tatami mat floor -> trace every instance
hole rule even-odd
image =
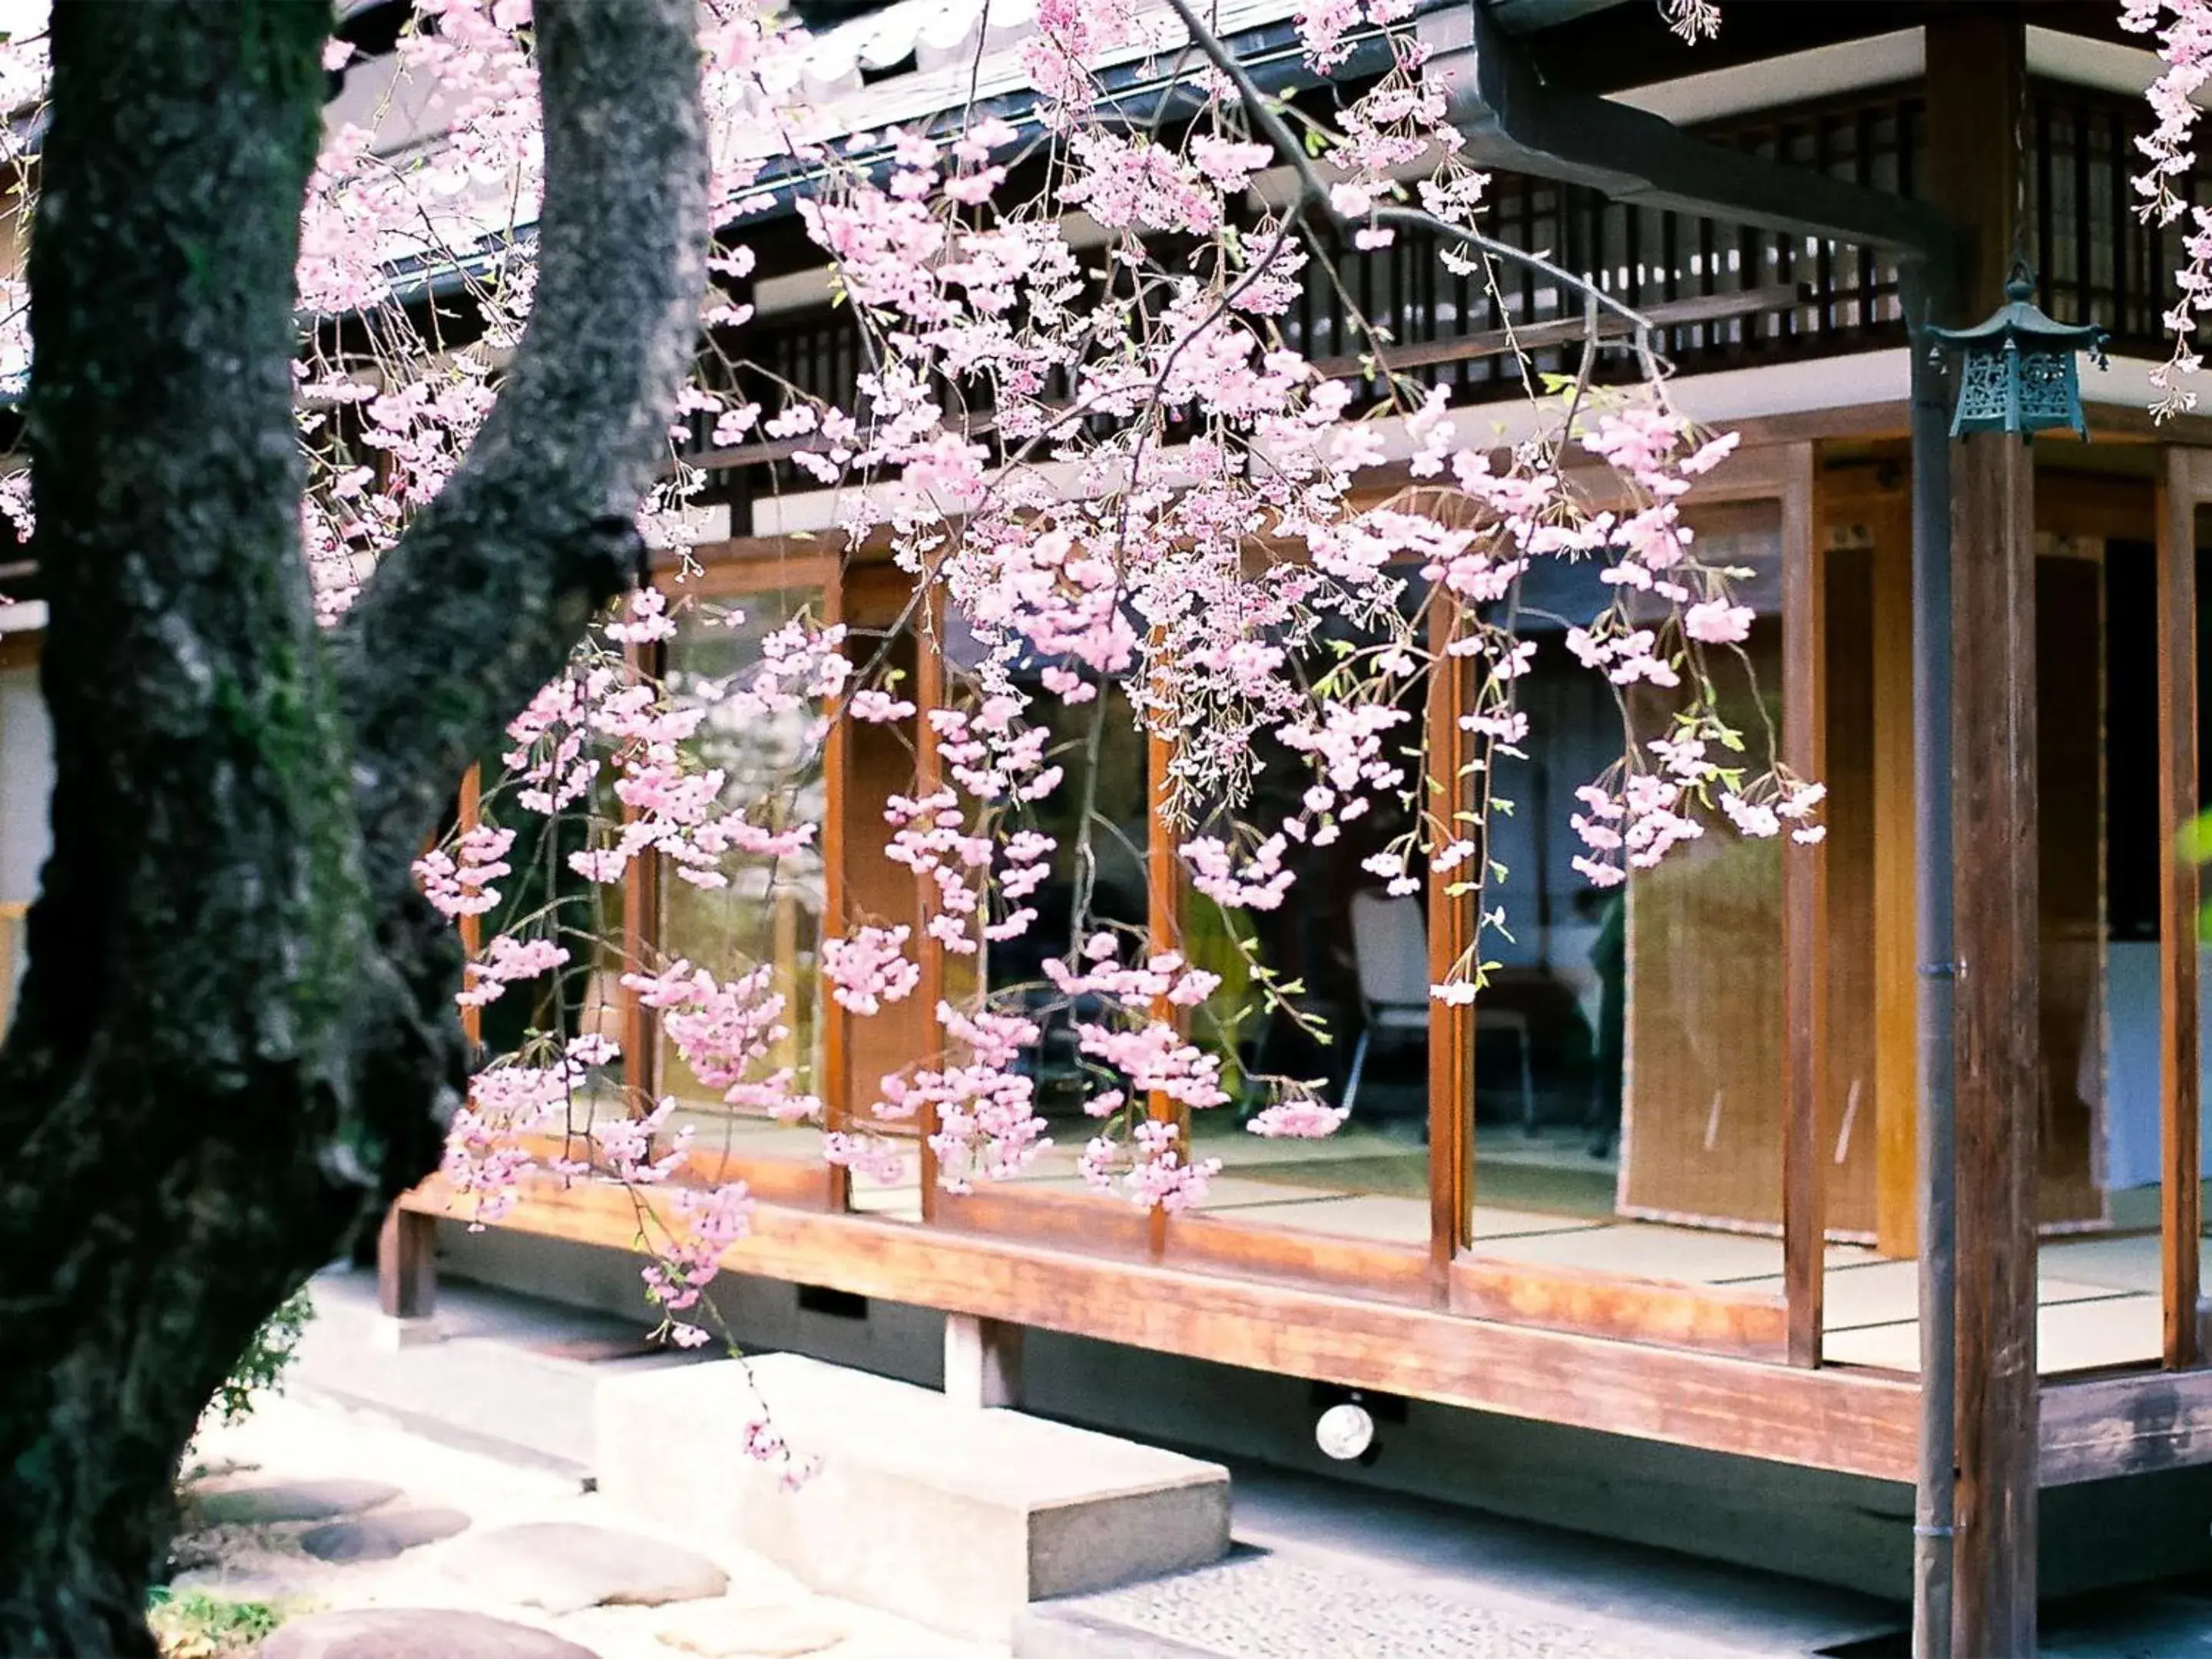
[[[1620,1219],[1609,1215],[1613,1164],[1588,1156],[1585,1132],[1565,1128],[1528,1138],[1511,1129],[1478,1139],[1476,1192],[1502,1200],[1474,1207],[1475,1251],[1498,1260],[1651,1279],[1781,1293],[1783,1261],[1779,1237]],[[1427,1152],[1408,1126],[1349,1126],[1325,1141],[1273,1140],[1220,1132],[1200,1135],[1197,1151],[1230,1163],[1198,1208],[1208,1217],[1253,1226],[1417,1247],[1428,1241]],[[2156,1360],[2160,1349],[2160,1249],[2155,1230],[2046,1237],[2039,1251],[2039,1368],[2049,1375]],[[1918,1367],[1917,1265],[1838,1243],[1825,1251],[1826,1355],[1829,1362],[1914,1372]],[[695,1122],[696,1145],[751,1156],[818,1158],[818,1130],[701,1113]],[[852,1182],[852,1208],[890,1219],[919,1220],[918,1160],[908,1156],[899,1180],[887,1185],[860,1176]],[[1077,1193],[1087,1189],[1074,1168],[1082,1138],[1073,1124],[1010,1188]]]

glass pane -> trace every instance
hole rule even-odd
[[[708,713],[684,748],[688,763],[725,773],[722,799],[772,828],[823,822],[827,809],[816,711],[807,705],[768,714],[731,698],[732,689],[759,667],[767,635],[796,619],[820,615],[819,589],[785,588],[747,594],[735,604],[687,610],[665,647],[665,678],[678,706],[705,705]],[[797,1093],[811,1094],[818,1085],[822,1028],[818,968],[823,893],[819,843],[782,858],[731,852],[720,863],[726,886],[699,886],[665,863],[660,872],[660,949],[726,980],[767,965],[774,989],[786,1000],[781,1022],[787,1032],[748,1082],[788,1068]],[[696,1125],[701,1148],[744,1156],[817,1157],[821,1136],[814,1127],[779,1124],[762,1109],[732,1105],[696,1078],[663,1032],[659,1043],[659,1088],[679,1099],[681,1115]]]
[[[1205,1215],[1256,1225],[1421,1248],[1430,1235],[1427,1061],[1430,1009],[1425,862],[1416,854],[1395,894],[1369,863],[1402,844],[1411,831],[1420,775],[1425,684],[1413,682],[1402,693],[1380,757],[1401,769],[1404,791],[1376,790],[1373,809],[1340,825],[1334,841],[1290,840],[1282,861],[1296,878],[1276,908],[1226,908],[1194,890],[1182,896],[1182,949],[1194,964],[1223,977],[1191,1024],[1194,1039],[1218,1057],[1231,1104],[1189,1116],[1194,1152],[1224,1164],[1199,1208]],[[1256,742],[1254,795],[1237,816],[1263,837],[1304,815],[1303,795],[1314,781],[1311,761],[1267,734]],[[1347,1109],[1334,1133],[1316,1139],[1250,1133],[1257,1114],[1289,1093]],[[1357,628],[1338,617],[1326,626],[1299,667],[1310,677],[1324,673],[1344,649],[1380,647],[1389,635],[1385,625]],[[1427,586],[1408,571],[1400,625],[1418,629]],[[1227,840],[1232,828],[1220,814],[1190,832]],[[1266,987],[1296,988],[1270,1000]]]
[[[1826,1320],[1829,1358],[1894,1366],[1917,1355],[1917,1267],[1911,1260],[1917,1231],[1917,856],[1913,759],[1914,683],[1910,503],[1901,457],[1833,471],[1824,494],[1836,514],[1825,529],[1824,776],[1828,834],[1820,854],[1826,884],[1826,1090],[1818,1136],[1826,1188]]]
[[[1090,1196],[1093,1188],[1078,1170],[1078,1159],[1100,1126],[1085,1109],[1085,1102],[1121,1084],[1080,1049],[1076,1023],[1105,1017],[1095,996],[1066,997],[1047,979],[1045,962],[1079,960],[1081,940],[1103,929],[1123,939],[1122,961],[1135,960],[1148,914],[1146,854],[1150,830],[1146,738],[1120,684],[1073,706],[1047,690],[1032,664],[1014,682],[1030,699],[1024,721],[1045,731],[1047,762],[1062,771],[1055,787],[1006,823],[1008,836],[1027,832],[1051,838],[1052,849],[1036,863],[1045,874],[1015,896],[994,885],[988,897],[989,921],[995,926],[1022,908],[1036,913],[1022,932],[947,958],[948,995],[979,981],[990,1010],[1029,1018],[1041,1028],[1041,1041],[1019,1058],[1036,1082],[1035,1107],[1051,1143],[1016,1178],[990,1184],[1000,1190]],[[1099,1194],[1100,1202],[1128,1206],[1127,1198]]]
[[[2039,1364],[2046,1374],[2142,1363],[2159,1352],[2160,966],[2156,561],[2148,541],[2148,481],[2068,471],[2039,469],[2035,591],[2039,1084],[2021,1103],[2039,1143]],[[1909,593],[1909,568],[1896,553],[1910,528],[1877,509],[1871,524],[1874,595],[1863,601],[1853,526],[1840,526],[1829,570],[1827,678],[1829,1070],[1829,1221],[1835,1232],[1875,1247],[1865,1260],[1828,1253],[1825,1350],[1828,1360],[1910,1371],[1917,1368],[1917,1022],[1908,999],[1917,958],[1910,934],[1917,853],[1912,846],[1909,683],[1897,684],[1893,637]],[[1854,1165],[1865,1131],[1873,1133],[1871,1180]],[[1850,1084],[1871,1074],[1872,1123],[1864,1086],[1854,1103]]]
[[[2043,1068],[2040,1101],[2041,1214],[2045,1224],[2093,1223],[2105,1218],[2096,1165],[2105,1097],[2104,836],[2106,796],[2100,753],[2105,708],[2103,543],[2082,538],[2039,537],[2036,567],[2038,830],[2040,933],[2039,992]]]
[[[1521,695],[1531,722],[1528,758],[1501,762],[1496,790],[1513,808],[1492,819],[1492,854],[1506,869],[1485,902],[1504,904],[1509,938],[1486,939],[1484,953],[1501,965],[1478,1006],[1474,1249],[1486,1256],[1645,1278],[1770,1288],[1778,1273],[1783,1120],[1781,843],[1740,838],[1717,809],[1699,812],[1705,833],[1614,890],[1594,890],[1574,869],[1573,790],[1597,777],[1624,748],[1665,734],[1680,694],[1640,684],[1619,702],[1612,687],[1571,659],[1554,634],[1543,637]],[[1751,570],[1737,595],[1756,615],[1741,655],[1715,652],[1710,660],[1722,711],[1761,766],[1780,732],[1783,651],[1780,506],[1767,502],[1691,514],[1705,559]],[[1554,616],[1553,629],[1595,613],[1607,599],[1595,567],[1561,565],[1546,573],[1552,592],[1523,604]]]
[[[2039,534],[2036,559],[2041,1089],[2034,1103],[2040,1149],[2038,1364],[2046,1375],[2155,1360],[2162,1344],[2160,1240],[2160,981],[2157,554],[2142,536],[2099,534]],[[2064,502],[2094,483],[2040,469],[2039,501]],[[2132,506],[2148,507],[2147,487]]]
[[[1911,646],[1909,521],[1899,512],[1834,529],[1823,556],[1824,656],[1822,665],[1824,819],[1828,831],[1820,855],[1825,878],[1826,1090],[1816,1143],[1821,1149],[1828,1236],[1874,1243],[1885,1218],[1879,1152],[1883,1112],[1900,1108],[1910,1127],[1910,1047],[1899,1058],[1908,1069],[1893,1079],[1879,1054],[1877,1012],[1889,998],[1911,994],[1912,985],[1898,983],[1897,942],[1911,939]],[[1910,1180],[1888,1194],[1887,1202],[1910,1213]],[[1901,1081],[1902,1096],[1884,1094]]]

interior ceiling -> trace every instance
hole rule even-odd
[[[1929,23],[1948,14],[2009,9],[2036,27],[2142,47],[2146,38],[2120,30],[2116,0],[1718,0],[1722,22],[1718,38],[1688,46],[1671,33],[1656,0],[1488,0],[1492,15],[1521,38],[1537,69],[1548,81],[1601,94],[1670,77],[1722,69]]]

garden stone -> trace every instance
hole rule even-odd
[[[577,1523],[538,1522],[471,1535],[447,1556],[446,1571],[491,1600],[564,1613],[599,1605],[652,1605],[721,1596],[728,1585],[727,1575],[711,1560],[694,1552],[643,1535]]]
[[[200,1513],[209,1523],[260,1525],[288,1522],[324,1521],[372,1510],[401,1495],[398,1487],[381,1483],[342,1478],[281,1482],[194,1495]]]
[[[329,1522],[314,1528],[300,1537],[300,1546],[307,1554],[332,1564],[390,1559],[411,1548],[455,1535],[467,1528],[471,1519],[460,1511],[444,1509],[401,1509]]]
[[[769,1607],[725,1601],[689,1603],[654,1628],[657,1641],[678,1653],[698,1656],[702,1659],[796,1659],[835,1647],[849,1633],[849,1625],[814,1607]]]
[[[599,1659],[592,1650],[545,1631],[477,1613],[443,1609],[378,1608],[319,1613],[287,1622],[260,1645],[260,1659]]]

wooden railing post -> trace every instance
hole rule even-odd
[[[1428,710],[1426,810],[1437,820],[1431,839],[1437,848],[1465,836],[1480,842],[1476,854],[1449,872],[1428,873],[1427,924],[1430,981],[1441,984],[1476,945],[1478,893],[1490,854],[1485,826],[1464,819],[1474,811],[1469,767],[1474,744],[1458,722],[1472,710],[1475,689],[1472,659],[1451,655],[1447,649],[1456,631],[1457,605],[1451,594],[1440,589],[1431,593],[1429,642],[1433,657]],[[1472,1242],[1476,1009],[1472,1006],[1431,1001],[1429,1012],[1428,1090],[1431,1274],[1440,1299],[1449,1298],[1450,1264]]]
[[[2159,768],[2160,871],[2161,1229],[2164,1300],[2163,1361],[2169,1370],[2195,1366],[2202,1358],[2199,1321],[2201,1200],[2198,944],[2199,874],[2193,854],[2183,846],[2183,832],[2199,809],[2195,501],[2190,452],[2171,447],[2164,451],[2157,494]]]
[[[1784,1108],[1782,1205],[1789,1359],[1793,1365],[1817,1366],[1821,1359],[1824,1281],[1826,1073],[1825,845],[1790,840],[1782,848],[1784,1065]],[[1787,763],[1801,777],[1823,778],[1825,569],[1818,539],[1815,454],[1810,442],[1791,446],[1781,510],[1784,640],[1783,744]]]
[[[434,1216],[406,1210],[396,1203],[387,1212],[379,1236],[377,1255],[380,1344],[389,1346],[407,1346],[434,1333],[436,1289],[435,1259],[436,1222]]]

